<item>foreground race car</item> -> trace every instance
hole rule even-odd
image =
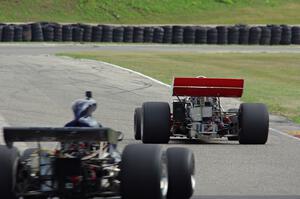
[[[134,118],[134,131],[136,140],[141,140],[145,143],[168,143],[171,137],[184,137],[192,139],[209,138],[218,138],[227,137],[228,140],[238,140],[240,144],[266,144],[269,130],[269,116],[268,111],[265,105],[260,103],[242,103],[238,109],[233,108],[226,111],[221,107],[220,97],[241,97],[243,92],[244,83],[243,79],[206,78],[204,77],[191,78],[181,77],[174,79],[172,87],[172,95],[174,96],[173,105],[173,113],[170,113],[170,107],[168,103],[164,102],[145,102],[142,106],[135,109]]]
[[[109,128],[99,127],[88,127],[96,124],[90,121],[91,113],[97,107],[95,102],[89,96],[87,99],[76,101],[73,106],[75,119],[66,125],[67,127],[52,128],[48,127],[5,127],[2,131],[6,145],[0,145],[0,198],[7,199],[25,198],[24,199],[57,197],[62,198],[76,198],[80,199],[98,197],[109,197],[120,196],[125,199],[187,199],[191,197],[195,186],[194,173],[194,155],[190,150],[177,147],[169,148],[165,151],[158,145],[151,145],[135,144],[127,145],[121,155],[117,149],[117,144],[122,138],[122,133]],[[37,148],[27,148],[21,155],[18,149],[12,145],[16,142],[37,142]],[[51,150],[42,148],[43,142],[57,142],[58,146]]]

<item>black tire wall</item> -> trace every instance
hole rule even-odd
[[[49,42],[109,42],[142,43],[191,44],[214,44],[225,45],[229,44],[238,45],[292,45],[300,45],[300,26],[290,26],[285,24],[281,25],[272,25],[250,26],[242,24],[231,26],[227,26],[223,25],[219,26],[174,25],[156,26],[133,26],[110,25],[70,24],[62,24],[50,22],[38,22],[29,24],[8,24],[0,23],[0,41],[9,42],[27,42],[31,41],[40,42],[44,41]]]

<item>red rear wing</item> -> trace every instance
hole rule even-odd
[[[172,95],[175,96],[193,96],[222,97],[241,97],[243,92],[244,80],[242,79],[236,79],[214,78],[193,78],[179,77],[175,77],[173,83],[173,91]]]

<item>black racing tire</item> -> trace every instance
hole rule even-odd
[[[168,143],[170,138],[170,107],[168,103],[164,102],[145,102],[142,106],[142,120],[141,124],[142,139],[143,143],[154,143],[159,144]]]
[[[26,160],[34,153],[39,149],[36,148],[29,148],[25,150],[22,154],[20,158],[20,160],[21,162]]]
[[[168,164],[168,175],[169,185],[167,197],[169,199],[189,199],[192,195],[194,191],[195,185],[195,180],[194,176],[195,172],[195,161],[194,154],[189,150],[185,148],[177,147],[171,147],[173,148],[168,148],[166,152]]]
[[[126,146],[123,152],[122,157],[122,161],[120,165],[121,171],[120,175],[121,183],[121,195],[123,199],[162,199],[166,197],[167,193],[168,185],[167,162],[165,154],[162,149],[159,145],[153,145],[135,144],[131,144]]]
[[[136,140],[141,140],[141,121],[142,113],[142,109],[141,107],[137,107],[135,110],[134,115],[134,136]]]
[[[269,116],[268,111],[266,105],[259,103],[244,103],[240,105],[239,114],[239,129],[240,127],[239,136],[239,143],[242,144],[264,144],[267,142],[269,129]]]
[[[0,194],[1,198],[10,199],[16,199],[15,192],[14,194],[14,189],[16,181],[18,163],[19,159],[19,154],[17,149],[13,147],[14,148],[8,148],[7,146],[1,145],[0,146]]]

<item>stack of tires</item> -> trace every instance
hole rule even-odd
[[[273,45],[279,45],[280,43],[282,34],[282,30],[280,26],[275,25],[271,25],[269,26],[271,29],[271,39],[270,44]]]
[[[268,27],[265,26],[261,27],[261,32],[260,45],[270,45],[271,39],[271,29]]]
[[[102,28],[102,42],[112,42],[113,40],[113,26],[107,25],[103,25]]]
[[[124,28],[124,42],[128,43],[132,43],[133,41],[133,27],[129,26],[128,26]]]
[[[240,25],[238,26],[239,28],[239,44],[246,45],[248,45],[249,39],[249,30],[250,28],[248,26],[244,25]]]
[[[207,42],[207,28],[205,27],[197,27],[195,31],[195,43],[198,44],[206,44]]]
[[[72,28],[72,41],[78,42],[82,42],[83,40],[84,29],[82,28],[81,27],[81,26],[74,25]]]
[[[249,44],[252,45],[258,45],[260,42],[261,36],[261,32],[262,32],[260,27],[251,27],[249,31]]]
[[[2,41],[6,42],[10,42],[14,41],[14,26],[12,25],[7,25],[3,27],[2,34]]]
[[[291,44],[292,36],[292,30],[290,26],[285,25],[281,25],[282,33],[280,43],[282,45],[289,45]]]
[[[156,27],[154,28],[153,39],[153,43],[163,43],[164,39],[164,29],[161,27]]]
[[[144,37],[144,43],[152,43],[154,38],[153,39],[154,33],[154,28],[152,27],[145,27],[144,30],[144,34],[143,39]]]
[[[72,35],[73,27],[70,25],[64,25],[62,28],[62,41],[68,42],[72,41],[73,36]]]
[[[136,43],[142,43],[144,39],[143,36],[144,38],[144,27],[137,26],[133,28],[133,42]]]
[[[300,44],[300,26],[277,25],[255,26],[251,26],[240,24],[232,26],[182,26],[178,25],[154,26],[148,26],[144,27],[140,26],[93,25],[83,24],[69,24],[63,25],[56,23],[40,22],[38,23],[14,25],[10,24],[0,24],[0,40],[5,42],[22,41],[71,42],[111,42],[142,43],[191,44],[215,44],[224,45],[228,44],[253,45],[281,45]]]
[[[195,27],[191,26],[186,26],[188,27],[184,27],[183,38],[183,42],[187,44],[194,44],[195,42]]]
[[[235,26],[230,26],[232,27],[228,27],[228,44],[239,44],[239,28]]]
[[[92,29],[92,42],[101,42],[102,40],[102,26],[93,26]]]
[[[54,27],[53,27],[50,25],[47,25],[43,26],[43,33],[44,41],[54,41]]]
[[[121,27],[114,27],[113,32],[113,42],[123,42],[124,34],[124,28],[120,26]]]
[[[218,42],[218,32],[216,28],[214,27],[212,27],[208,29],[207,34],[207,44],[217,44]]]
[[[173,27],[171,26],[164,26],[162,27],[164,32],[163,37],[163,43],[172,43],[173,31]]]
[[[41,23],[34,23],[32,24],[31,25],[32,37],[32,41],[44,41],[43,32]]]
[[[225,26],[218,26],[216,27],[217,31],[218,40],[217,43],[220,44],[227,44],[228,42],[228,28]]]
[[[298,26],[299,27],[294,26],[296,27],[292,27],[292,41],[291,39],[292,43],[293,44],[298,44],[299,46],[300,42],[300,27]]]
[[[182,26],[173,26],[172,41],[172,43],[176,44],[180,44],[183,43],[183,36],[184,30]]]

